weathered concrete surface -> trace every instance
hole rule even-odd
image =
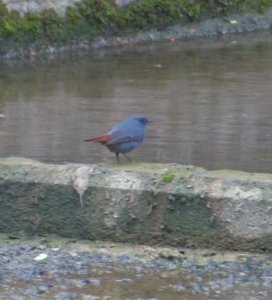
[[[2,0],[3,3],[6,7],[9,12],[13,11],[17,11],[21,16],[25,15],[27,13],[39,13],[47,9],[52,9],[57,12],[60,16],[64,16],[66,11],[67,7],[72,7],[74,6],[76,2],[80,2],[82,0]],[[113,0],[112,3],[113,3],[119,7],[122,7],[135,0]]]
[[[2,0],[3,3],[6,7],[9,12],[13,11],[17,11],[22,16],[26,14],[27,13],[38,13],[46,9],[52,9],[58,13],[59,15],[64,16],[67,8],[69,6],[73,6],[75,3],[81,1],[79,0],[22,0]]]
[[[15,234],[41,234],[54,233],[66,237],[79,237],[96,240],[129,241],[140,243],[177,245],[191,247],[212,247],[228,249],[272,251],[272,174],[254,174],[228,170],[216,171],[209,171],[192,166],[131,163],[111,166],[74,164],[60,165],[45,164],[35,161],[17,158],[1,158],[0,163],[0,231]]]

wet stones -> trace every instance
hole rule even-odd
[[[124,244],[91,243],[86,241],[56,240],[42,242],[33,240],[19,240],[0,244],[0,286],[1,292],[0,299],[20,299],[24,300],[51,299],[101,300],[108,299],[165,299],[165,297],[183,299],[185,295],[192,298],[196,296],[212,299],[244,299],[251,297],[250,299],[270,299],[272,295],[272,269],[269,255],[256,255],[241,253],[218,253],[209,255],[207,251],[186,251],[176,248],[157,248]],[[38,262],[33,259],[42,253],[46,253],[49,257]]]

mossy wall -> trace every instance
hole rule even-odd
[[[157,164],[148,164],[96,165],[69,164],[59,165],[46,164],[21,158],[0,158],[0,233],[8,233],[14,236],[23,235],[37,235],[56,234],[64,237],[139,243],[144,244],[170,245],[188,247],[199,247],[262,251],[272,252],[272,174],[257,174],[226,170],[208,171],[192,166]]]
[[[116,7],[111,0],[86,0],[76,3],[74,7],[68,7],[64,16],[62,17],[52,10],[45,10],[39,14],[29,13],[22,16],[17,12],[13,11],[9,12],[1,0],[0,1],[0,51],[3,51],[11,45],[15,45],[25,46],[43,44],[65,45],[82,41],[89,41],[98,36],[114,36],[152,28],[162,29],[169,25],[176,24],[184,24],[209,18],[226,16],[235,13],[244,13],[252,11],[263,13],[272,4],[272,0],[261,0],[257,1],[253,0],[137,0],[122,8]]]

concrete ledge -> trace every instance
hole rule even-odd
[[[77,237],[95,240],[124,241],[139,243],[176,245],[190,247],[212,247],[235,250],[272,251],[272,174],[255,174],[228,170],[210,171],[192,166],[152,164],[142,164],[136,163],[110,166],[74,164],[59,165],[45,164],[36,161],[19,158],[1,158],[0,163],[0,232],[16,234],[56,234],[66,237]]]

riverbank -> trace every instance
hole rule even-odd
[[[158,15],[150,6],[142,16],[140,5],[133,4],[117,10],[104,0],[104,6],[98,19],[92,7],[83,2],[82,7],[78,4],[73,8],[68,9],[65,16],[60,16],[52,10],[46,10],[38,14],[33,13],[22,16],[18,13],[10,13],[2,4],[1,9],[4,22],[0,23],[0,38],[2,42],[0,48],[0,56],[4,58],[27,57],[32,58],[42,55],[58,55],[66,52],[114,46],[125,47],[136,44],[153,41],[163,41],[168,40],[173,43],[177,40],[215,36],[264,30],[272,28],[272,8],[269,8],[269,1],[263,6],[262,13],[251,9],[237,9],[237,14],[232,13],[236,10],[226,3],[226,8],[222,3],[217,7],[204,7],[200,10],[194,10],[193,6],[185,12],[181,12],[177,17],[176,13],[169,19],[165,17],[167,11]],[[84,9],[91,9],[92,14],[80,15]],[[153,19],[149,9],[155,14]],[[120,17],[119,12],[125,15]]]

